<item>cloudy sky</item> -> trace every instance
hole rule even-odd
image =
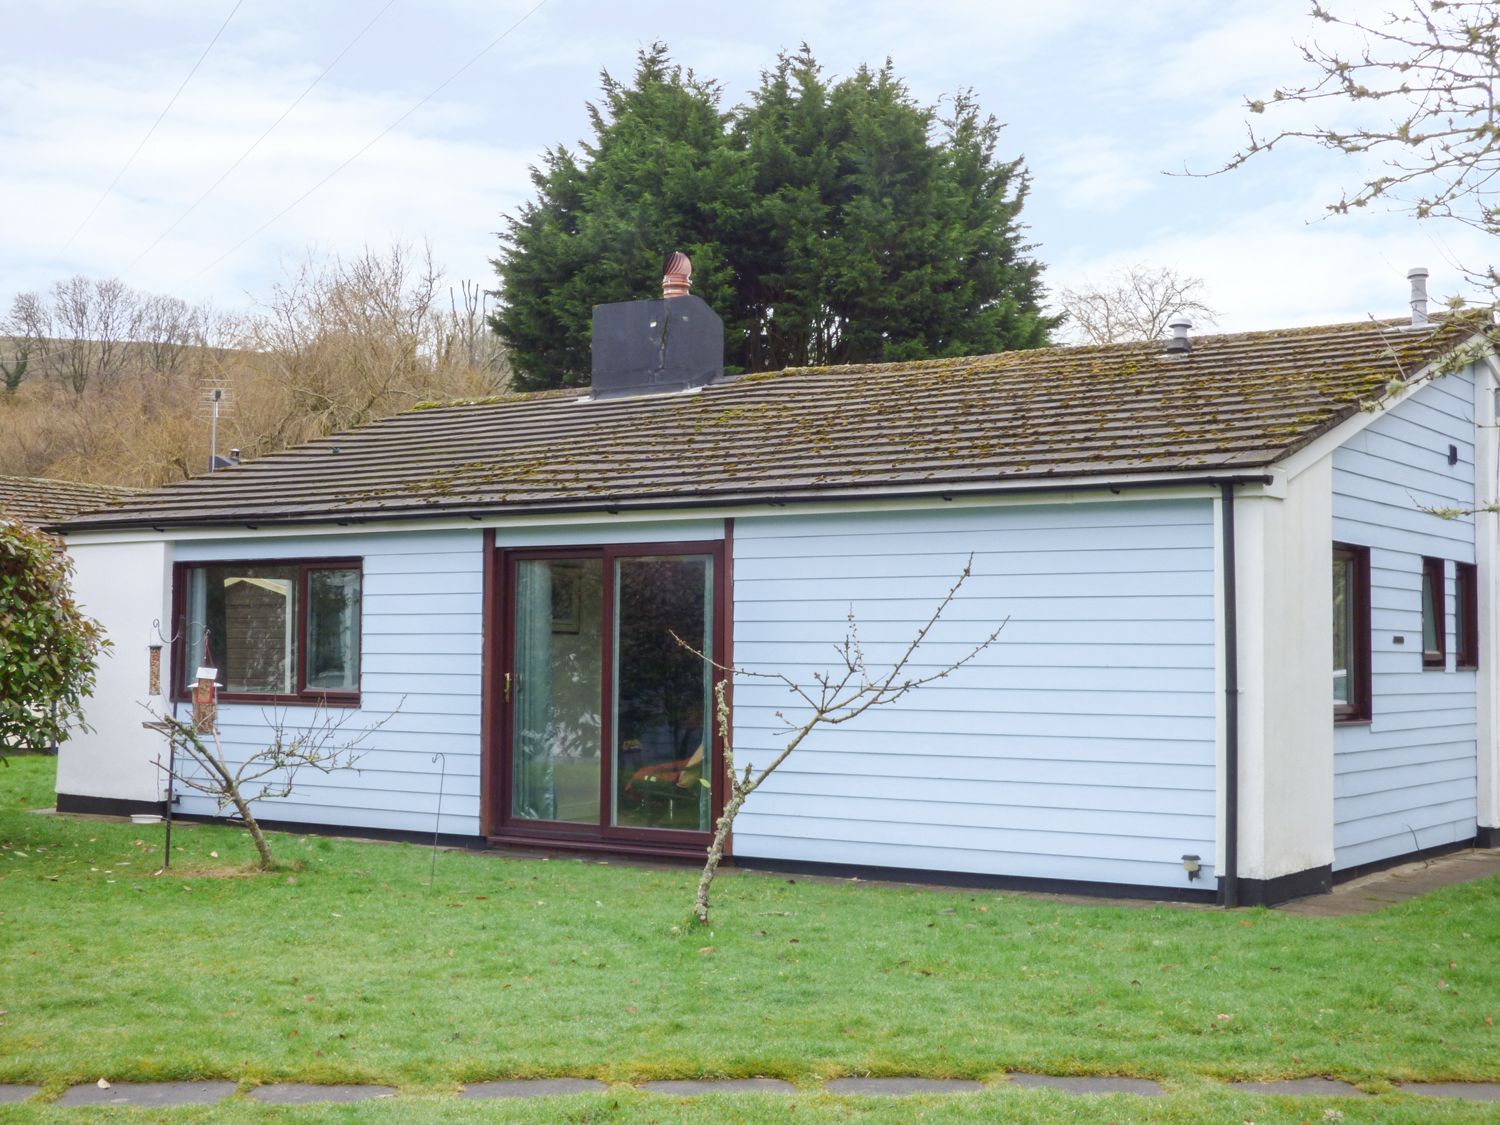
[[[314,0],[0,0],[5,49],[0,96],[0,313],[15,294],[75,274],[121,277],[133,286],[235,309],[248,307],[307,252],[350,253],[367,244],[428,241],[450,279],[489,282],[501,217],[529,195],[528,167],[546,147],[586,136],[585,102],[597,95],[600,69],[628,78],[638,49],[660,38],[679,61],[723,83],[726,104],[740,103],[778,52],[806,42],[833,76],[890,57],[917,97],[929,104],[966,86],[1005,124],[1001,156],[1024,155],[1035,182],[1023,216],[1051,289],[1101,280],[1125,264],[1165,265],[1201,278],[1226,331],[1404,313],[1407,267],[1428,265],[1436,296],[1461,291],[1460,263],[1484,260],[1476,235],[1380,213],[1322,221],[1321,210],[1360,170],[1329,153],[1283,149],[1230,175],[1204,179],[1163,174],[1218,166],[1244,137],[1243,97],[1306,78],[1294,45],[1314,33],[1303,0],[1262,0],[1241,6],[1190,0],[940,0],[932,1],[700,0]],[[180,85],[182,91],[145,143],[140,144]]]

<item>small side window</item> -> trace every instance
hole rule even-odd
[[[1352,722],[1368,720],[1371,713],[1369,557],[1368,548],[1336,543],[1333,548],[1332,583],[1333,713],[1336,721]]]
[[[1456,663],[1458,668],[1471,669],[1477,668],[1479,663],[1479,640],[1477,567],[1473,564],[1457,563],[1455,567],[1455,621],[1457,637]]]
[[[1423,648],[1423,668],[1440,670],[1446,667],[1446,597],[1445,564],[1443,560],[1434,558],[1423,558],[1421,593]]]

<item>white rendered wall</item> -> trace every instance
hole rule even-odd
[[[1476,818],[1479,829],[1500,827],[1500,658],[1500,602],[1495,584],[1500,580],[1500,518],[1495,511],[1478,511],[1475,516],[1475,539],[1479,594],[1478,598],[1480,666],[1478,676],[1477,725]],[[1488,362],[1474,368],[1475,449],[1474,454],[1475,500],[1481,508],[1500,500],[1500,450],[1497,446],[1497,384],[1495,367]]]
[[[1257,494],[1238,493],[1235,504],[1237,617],[1239,636],[1240,781],[1238,875],[1243,878],[1266,880],[1330,865],[1333,857],[1333,735],[1331,723],[1331,504],[1331,458],[1325,456],[1279,487]]]
[[[113,647],[99,659],[96,691],[86,702],[85,714],[92,731],[76,731],[58,748],[57,793],[151,803],[162,799],[165,780],[155,763],[165,752],[164,737],[141,726],[165,706],[164,698],[149,693],[149,645],[160,642],[154,624],[170,620],[171,545],[158,541],[93,544],[80,537],[67,545],[75,564],[75,594],[82,611],[100,621]],[[167,686],[168,651],[163,651],[163,687]]]

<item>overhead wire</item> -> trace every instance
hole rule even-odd
[[[436,96],[551,1],[539,0],[532,7],[393,121],[318,181],[280,210],[194,274],[180,282],[172,291],[179,292],[231,256],[311,196]]]
[[[93,206],[54,256],[54,263],[64,254],[91,220],[118,184],[162,122],[245,1],[237,0],[207,45],[140,141]]]
[[[244,150],[222,174],[211,184],[167,227],[121,271],[122,276],[128,274],[184,221],[222,184],[297,107],[343,58],[371,29],[398,0],[388,0],[364,26],[261,134]]]

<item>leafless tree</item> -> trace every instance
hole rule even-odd
[[[135,335],[144,365],[152,373],[169,377],[179,374],[192,350],[204,346],[205,311],[190,305],[178,298],[162,295],[149,295],[142,299],[139,308]]]
[[[397,243],[383,252],[367,248],[353,259],[305,260],[287,280],[277,284],[258,315],[247,322],[242,345],[264,357],[266,381],[240,394],[243,447],[263,452],[365,423],[432,398],[485,395],[499,388],[499,374],[471,366],[463,350],[448,347],[450,325],[439,304],[441,273],[426,247],[419,253]],[[247,414],[247,398],[260,404]]]
[[[14,299],[8,321],[8,331],[26,341],[33,356],[61,375],[76,395],[81,394],[91,385],[109,385],[125,368],[130,344],[138,330],[141,296],[117,279],[95,279],[79,276],[55,284],[47,295],[24,293]]]
[[[732,718],[727,679],[715,685],[715,721],[719,733],[728,790],[724,808],[717,822],[694,897],[693,912],[700,924],[709,922],[710,891],[734,821],[746,801],[816,729],[850,723],[872,708],[895,703],[913,690],[947,677],[973,660],[998,639],[1005,622],[958,659],[934,671],[918,674],[911,669],[921,647],[972,573],[972,554],[955,582],[894,663],[882,669],[871,669],[860,642],[854,611],[850,609],[845,638],[837,647],[840,666],[835,671],[814,674],[811,684],[801,683],[785,673],[771,673],[741,668],[721,669],[736,678],[759,678],[782,684],[799,700],[803,710],[796,719],[789,719],[783,711],[776,714],[787,726],[780,734],[787,740],[765,766],[737,768],[731,742]],[[678,638],[678,643],[695,652],[690,645]]]
[[[1328,48],[1311,39],[1298,48],[1313,77],[1308,83],[1277,88],[1268,98],[1248,98],[1245,105],[1252,117],[1284,118],[1297,105],[1325,106],[1331,116],[1353,112],[1357,117],[1347,125],[1293,123],[1271,131],[1249,124],[1247,144],[1214,173],[1231,170],[1283,143],[1309,143],[1351,158],[1374,157],[1380,162],[1326,207],[1337,215],[1386,201],[1421,218],[1447,218],[1491,234],[1500,233],[1500,207],[1494,187],[1500,167],[1500,6],[1492,0],[1407,0],[1397,9],[1372,18],[1368,5],[1345,0],[1347,15],[1334,10],[1336,5],[1313,0],[1311,17],[1335,32],[1364,40],[1356,51]],[[1496,286],[1500,281],[1493,264],[1470,269]]]
[[[1202,298],[1204,284],[1200,278],[1182,274],[1169,267],[1152,267],[1140,264],[1118,270],[1103,285],[1086,283],[1078,288],[1062,288],[1058,300],[1079,343],[1105,344],[1156,339],[1165,334],[1172,321],[1183,315],[1199,327],[1216,324],[1216,314]]]
[[[508,381],[508,365],[504,345],[489,323],[488,294],[476,283],[464,279],[457,294],[450,285],[449,292],[449,310],[442,331],[442,353],[445,360],[459,362],[474,370],[495,373],[497,377]]]
[[[386,718],[350,734],[345,731],[348,715],[335,718],[318,711],[307,725],[291,731],[283,714],[270,716],[271,744],[251,753],[236,765],[226,754],[216,727],[200,732],[191,722],[159,714],[151,725],[167,734],[176,752],[168,762],[158,761],[158,768],[170,774],[173,782],[214,798],[221,814],[232,806],[255,845],[262,871],[272,868],[274,861],[270,846],[252,810],[252,802],[290,796],[300,769],[308,768],[324,774],[358,767],[358,745],[385,724]]]

